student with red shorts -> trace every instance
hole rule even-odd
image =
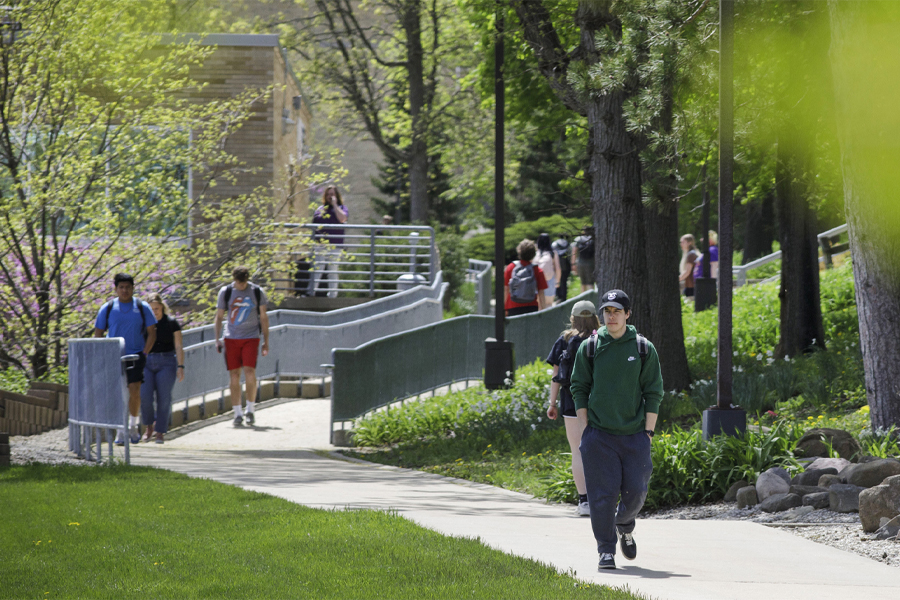
[[[236,267],[233,271],[233,283],[219,289],[214,329],[217,349],[221,354],[224,346],[226,364],[230,378],[230,390],[233,409],[235,414],[234,423],[236,427],[243,424],[245,414],[241,405],[241,388],[240,377],[242,370],[245,377],[247,398],[246,417],[247,423],[252,426],[255,422],[256,380],[257,356],[260,350],[260,333],[263,338],[261,353],[265,357],[268,353],[269,324],[266,309],[267,299],[263,289],[249,281],[249,270],[245,267]],[[223,340],[218,339],[222,329],[223,319],[225,324]]]

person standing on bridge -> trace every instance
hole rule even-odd
[[[224,346],[226,365],[229,373],[231,399],[234,412],[234,427],[243,425],[244,415],[241,404],[241,389],[240,378],[242,370],[245,378],[247,400],[246,419],[249,425],[255,424],[256,378],[257,356],[260,350],[260,334],[263,339],[261,350],[263,357],[268,355],[269,323],[266,307],[267,299],[264,289],[249,281],[249,269],[240,265],[233,270],[233,283],[221,288],[218,295],[214,329],[217,350],[221,353]],[[223,340],[219,339],[224,319],[225,324]]]
[[[310,286],[310,296],[315,296],[319,284],[324,276],[328,276],[328,288],[327,297],[332,298],[337,298],[338,282],[338,262],[341,252],[340,246],[344,243],[344,228],[330,227],[319,227],[314,232],[313,237],[315,241],[319,242],[314,252],[314,266]],[[322,204],[315,211],[312,220],[314,224],[327,225],[335,225],[347,223],[349,213],[336,186],[328,186],[323,193]]]
[[[131,368],[126,370],[126,378],[129,397],[128,405],[129,417],[129,434],[131,443],[138,443],[140,439],[139,425],[141,401],[140,394],[146,358],[156,341],[156,327],[157,321],[150,307],[147,303],[134,298],[134,280],[131,275],[120,273],[114,276],[116,298],[106,303],[100,308],[95,323],[94,337],[124,338],[123,355],[138,355],[139,358]],[[115,441],[116,445],[125,445],[124,431],[118,429]]]
[[[593,533],[598,545],[599,569],[615,569],[617,531],[622,552],[626,559],[633,560],[638,552],[633,535],[635,520],[645,501],[652,469],[651,443],[664,390],[658,355],[652,344],[626,323],[631,314],[631,300],[622,290],[610,290],[601,297],[604,327],[579,346],[571,379],[571,389],[579,425],[584,428],[580,444]]]

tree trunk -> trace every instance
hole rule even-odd
[[[622,110],[625,94],[618,92],[603,96],[593,96],[588,103],[588,123],[593,135],[593,145],[589,152],[592,208],[595,239],[595,277],[600,293],[613,289],[620,289],[626,292],[632,300],[632,315],[630,321],[640,331],[652,332],[648,276],[641,193],[641,164],[638,151],[631,136],[626,129],[626,122]]]
[[[810,185],[815,176],[814,143],[818,112],[814,97],[814,82],[810,80],[825,58],[824,47],[812,41],[815,21],[821,15],[812,8],[806,16],[794,19],[790,30],[791,36],[786,48],[783,88],[779,97],[781,124],[778,138],[776,172],[776,200],[782,256],[780,292],[780,340],[776,348],[777,357],[794,356],[813,346],[825,348],[819,289],[819,275],[816,215],[809,203]]]
[[[412,137],[409,153],[410,203],[410,218],[413,223],[423,224],[427,221],[428,209],[427,184],[428,180],[428,150],[425,132],[426,127],[424,110],[426,92],[424,66],[424,52],[422,44],[421,15],[422,7],[419,0],[407,0],[403,9],[402,24],[406,37],[409,86],[409,97]]]
[[[772,244],[775,238],[776,231],[775,222],[775,203],[774,194],[768,193],[759,202],[752,202],[747,205],[744,240],[743,265],[772,253]]]
[[[900,136],[900,124],[894,112],[900,79],[900,57],[896,43],[896,33],[900,27],[900,9],[895,2],[838,2],[829,2],[832,41],[831,53],[844,186],[845,210],[849,229],[868,402],[872,427],[900,426],[900,240],[900,212],[895,191],[900,188],[900,152],[896,143]]]
[[[667,389],[684,390],[691,384],[691,378],[685,348],[678,277],[680,259],[676,244],[679,238],[677,201],[664,201],[644,208],[644,227],[646,238],[647,259],[651,321],[651,330],[645,333],[655,346],[660,357],[663,379]]]
[[[817,233],[817,222],[816,217],[807,200],[806,187],[802,182],[809,162],[805,153],[808,149],[797,149],[795,136],[792,141],[789,134],[778,142],[778,163],[776,167],[776,190],[782,259],[779,297],[781,302],[780,313],[780,339],[775,351],[778,357],[795,356],[812,346],[824,347],[824,332],[820,302]]]

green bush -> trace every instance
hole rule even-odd
[[[11,392],[24,394],[28,390],[29,384],[28,378],[24,371],[13,368],[8,368],[0,372],[0,390],[5,390]]]
[[[576,219],[569,219],[559,214],[541,218],[534,221],[520,222],[505,228],[504,232],[504,245],[505,265],[516,259],[516,246],[524,239],[536,240],[541,233],[549,233],[555,240],[555,234],[562,232],[568,233],[570,241],[580,233],[581,229],[591,223],[590,218]],[[469,258],[484,260],[493,262],[495,258],[494,253],[494,231],[475,235],[467,241],[467,253]]]
[[[550,379],[546,364],[537,361],[516,371],[516,382],[508,389],[488,391],[480,384],[460,392],[405,404],[372,413],[356,420],[353,427],[354,442],[360,446],[378,446],[416,440],[431,440],[475,434],[480,437],[492,438],[508,436],[514,440],[522,440],[537,431],[559,426],[559,422],[547,419],[545,401],[548,396]]]
[[[441,268],[444,282],[448,283],[448,288],[444,298],[444,308],[449,310],[452,300],[460,297],[461,289],[465,282],[466,272],[468,265],[468,258],[466,254],[466,249],[461,236],[451,232],[443,232],[436,235],[436,244],[440,260]]]

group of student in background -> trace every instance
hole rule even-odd
[[[114,278],[116,297],[101,307],[94,323],[94,337],[123,338],[122,355],[135,355],[139,358],[125,370],[128,393],[128,429],[117,431],[115,443],[123,446],[127,434],[131,443],[148,442],[163,443],[168,430],[174,385],[186,377],[181,326],[159,294],[153,294],[148,302],[134,298],[134,279],[130,274],[118,273]],[[235,426],[241,426],[245,418],[250,426],[255,423],[256,373],[257,356],[268,354],[269,330],[265,290],[249,281],[250,270],[239,265],[232,272],[233,282],[219,289],[214,329],[217,351],[223,352],[230,379],[230,388]],[[245,377],[247,401],[246,412],[241,405],[241,374]],[[142,437],[141,422],[144,428]]]
[[[568,292],[568,280],[574,265],[581,284],[581,292],[593,289],[594,257],[594,243],[592,227],[585,227],[571,245],[564,234],[559,234],[558,239],[552,242],[549,233],[540,234],[536,242],[526,239],[521,241],[517,247],[517,260],[507,265],[504,272],[505,290],[504,305],[505,315],[510,317],[539,311],[566,300]]]
[[[680,242],[682,253],[679,272],[679,282],[686,301],[694,301],[694,284],[696,280],[704,277],[703,270],[703,254],[697,250],[694,235],[686,234],[681,237]],[[710,230],[708,234],[710,259],[709,264],[709,277],[717,280],[719,259],[718,248],[718,237],[716,231]]]

